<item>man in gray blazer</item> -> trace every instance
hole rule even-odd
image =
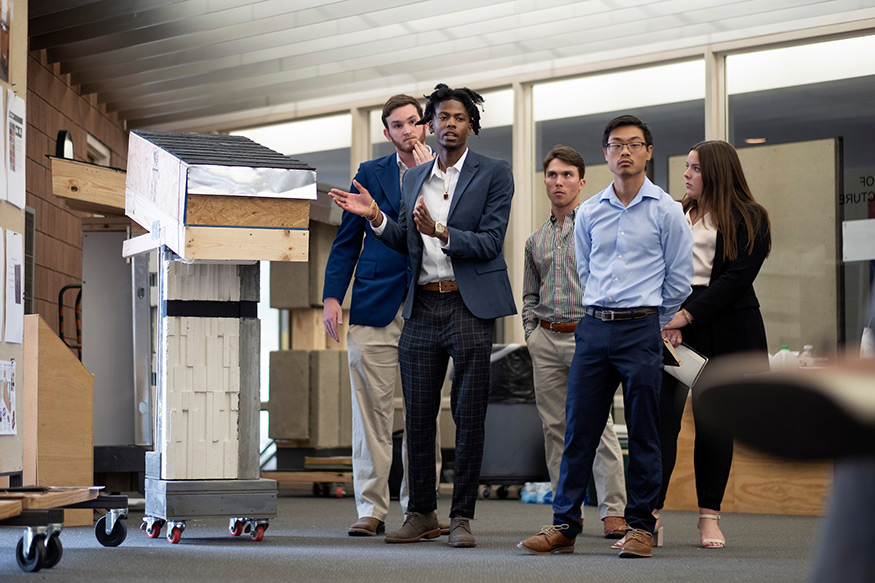
[[[452,414],[456,424],[455,481],[451,510],[450,547],[475,547],[468,520],[473,519],[483,451],[484,425],[489,389],[489,366],[495,319],[517,313],[502,252],[514,187],[509,163],[469,151],[466,140],[471,133],[479,133],[481,96],[468,88],[452,89],[440,83],[429,97],[422,121],[437,138],[435,162],[414,167],[404,175],[401,207],[397,223],[384,215],[365,189],[354,195],[333,189],[331,195],[341,208],[367,218],[377,238],[410,257],[413,280],[403,310],[405,322],[398,348],[406,410],[408,445],[410,497],[404,526],[386,536],[386,542],[403,543],[438,537],[435,463],[435,417],[440,406],[441,388],[450,356],[453,360]]]

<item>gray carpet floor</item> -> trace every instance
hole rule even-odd
[[[602,535],[596,508],[586,507],[586,522],[573,554],[534,557],[519,550],[515,544],[551,521],[550,506],[525,504],[517,500],[480,500],[472,527],[478,546],[472,549],[454,549],[446,546],[446,538],[406,545],[388,545],[380,538],[347,537],[346,529],[356,518],[353,498],[318,498],[299,492],[280,496],[278,517],[272,521],[263,542],[255,543],[246,536],[234,538],[227,533],[227,519],[212,518],[189,521],[180,543],[172,546],[164,538],[150,539],[138,528],[143,512],[132,511],[128,518],[128,537],[119,548],[103,548],[96,540],[91,527],[66,527],[62,533],[63,557],[57,566],[34,573],[23,573],[15,562],[14,549],[21,534],[21,528],[0,528],[0,583],[54,581],[67,583],[183,581],[197,583],[243,580],[262,583],[298,581],[327,582],[331,581],[421,583],[442,581],[511,582],[519,581],[648,582],[805,582],[821,518],[795,516],[724,514],[720,524],[729,542],[724,550],[699,549],[695,512],[668,511],[663,514],[667,545],[654,551],[654,559],[620,560]],[[393,501],[387,526],[391,530],[401,525],[400,505]],[[447,516],[449,495],[439,501],[440,515]]]

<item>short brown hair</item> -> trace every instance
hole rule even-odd
[[[382,109],[381,119],[385,128],[388,129],[387,119],[395,109],[408,105],[414,105],[421,119],[423,115],[422,107],[416,99],[411,96],[404,94],[399,94],[391,97],[386,101]]]
[[[561,145],[556,145],[548,153],[544,159],[543,164],[543,169],[546,172],[548,166],[552,160],[557,159],[568,164],[577,167],[579,174],[579,179],[583,179],[585,174],[585,163],[580,153],[570,147]]]

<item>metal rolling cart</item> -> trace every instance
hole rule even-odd
[[[131,133],[126,181],[126,214],[151,232],[125,242],[124,256],[159,250],[156,432],[155,451],[146,453],[144,530],[150,538],[158,538],[166,524],[166,538],[172,545],[180,542],[188,520],[210,517],[228,517],[231,536],[248,533],[253,541],[261,541],[277,508],[277,481],[261,478],[259,463],[260,361],[259,284],[259,260],[307,261],[309,202],[316,197],[315,170],[240,136],[141,131]]]
[[[15,557],[20,568],[27,573],[55,567],[63,557],[63,547],[60,537],[63,527],[64,509],[102,509],[108,512],[95,523],[95,536],[101,545],[109,547],[119,546],[126,539],[127,529],[125,521],[128,511],[127,495],[99,495],[99,487],[18,487],[0,491],[0,526],[23,527],[24,531],[16,546]]]

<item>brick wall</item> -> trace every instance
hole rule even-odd
[[[98,103],[94,95],[82,95],[79,86],[70,86],[69,75],[62,75],[58,65],[47,64],[45,51],[30,52],[28,59],[27,124],[27,160],[26,177],[27,205],[35,210],[35,235],[34,308],[46,321],[53,330],[58,331],[58,294],[63,285],[82,283],[82,247],[81,218],[84,214],[69,209],[64,201],[52,194],[50,162],[45,155],[54,155],[57,135],[60,130],[69,130],[73,136],[75,159],[86,160],[88,133],[111,149],[111,166],[125,169],[127,154],[127,134],[117,116]],[[65,296],[65,331],[67,337],[72,338],[75,332],[72,307],[77,294],[71,290]]]

